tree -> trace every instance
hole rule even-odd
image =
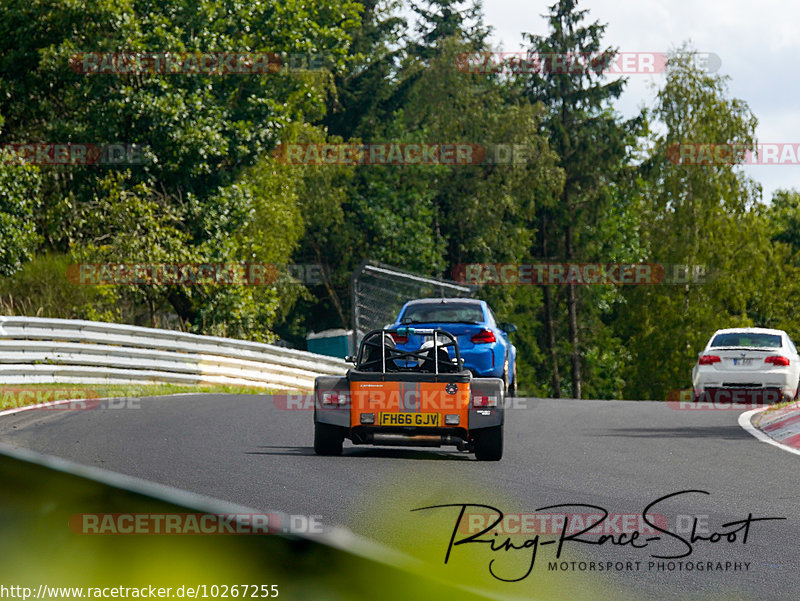
[[[20,269],[25,262],[31,259],[39,238],[35,229],[34,213],[39,203],[39,191],[40,181],[38,168],[27,165],[15,165],[13,158],[7,157],[0,147],[0,275],[11,275]],[[0,114],[0,131],[2,131],[3,118]]]
[[[659,91],[652,115],[662,126],[665,133],[652,136],[650,157],[641,166],[641,240],[649,261],[670,265],[686,265],[706,268],[708,278],[659,286],[644,286],[625,290],[626,305],[617,328],[631,352],[632,365],[646,368],[631,369],[625,389],[628,398],[666,398],[668,391],[686,386],[692,364],[710,334],[717,328],[765,324],[758,316],[775,296],[762,286],[775,278],[773,258],[784,253],[770,244],[759,187],[742,173],[736,164],[677,165],[673,148],[681,144],[738,144],[753,148],[756,120],[743,100],[728,97],[727,78],[698,71],[692,62],[692,49],[685,45],[668,58],[665,86]]]
[[[38,169],[30,166],[13,166],[0,163],[0,275],[9,275],[19,270],[26,261],[30,260],[39,241],[39,237],[35,229],[34,212],[39,202],[38,196],[39,180]]]
[[[395,85],[397,72],[403,53],[401,42],[402,32],[408,23],[397,14],[400,4],[398,0],[392,0],[385,4],[376,0],[362,0],[361,25],[354,33],[348,49],[348,58],[343,68],[334,74],[335,93],[329,95],[327,111],[322,122],[330,134],[346,140],[354,138],[370,140],[374,130],[402,103],[403,87]]]
[[[640,117],[623,123],[610,105],[621,93],[625,84],[624,78],[606,82],[603,71],[615,57],[615,50],[602,48],[602,37],[606,26],[598,23],[584,24],[588,11],[577,9],[578,0],[560,0],[551,7],[548,17],[550,32],[548,36],[526,35],[533,64],[539,61],[541,68],[521,72],[517,80],[530,102],[541,102],[548,108],[543,125],[551,147],[559,157],[566,179],[557,205],[540,204],[539,217],[542,227],[538,248],[543,258],[562,258],[566,261],[588,260],[600,221],[605,218],[614,195],[611,189],[627,159],[627,152],[641,123]],[[582,378],[581,306],[579,292],[574,283],[566,285],[568,330],[570,345],[571,393],[576,398],[581,398]],[[546,287],[544,312],[553,371],[553,388],[556,395],[561,396],[554,319],[554,300]]]
[[[484,25],[481,0],[449,0],[422,0],[422,2],[412,2],[411,8],[419,17],[416,26],[418,36],[411,46],[411,54],[425,60],[435,57],[439,54],[438,45],[440,41],[447,39],[455,39],[466,45],[467,52],[478,52],[486,49],[490,29]]]
[[[557,158],[539,131],[544,108],[517,97],[498,73],[466,73],[459,69],[457,58],[475,49],[468,40],[451,37],[438,41],[438,54],[422,63],[425,67],[408,92],[408,101],[401,116],[408,140],[445,144],[464,142],[473,144],[486,152],[485,160],[476,164],[428,167],[424,172],[432,195],[432,224],[435,244],[442,246],[441,261],[446,268],[438,273],[431,264],[432,274],[450,276],[455,265],[479,262],[527,262],[530,258],[530,249],[537,234],[536,209],[543,203],[550,202],[563,183],[563,174],[556,164]],[[503,318],[521,325],[514,339],[527,351],[520,355],[520,381],[527,390],[539,390],[539,351],[536,336],[538,325],[529,318],[542,305],[539,289],[522,286],[488,286],[480,291]],[[509,162],[502,162],[505,152],[513,157]],[[508,149],[516,149],[518,162],[513,161],[514,154]],[[422,68],[409,64],[409,70]]]
[[[117,257],[121,262],[131,249],[122,233],[137,214],[134,201],[121,203],[129,212],[117,210],[100,217],[93,212],[123,198],[140,199],[145,207],[156,201],[164,215],[178,215],[172,224],[180,241],[180,254],[201,262],[246,260],[265,246],[241,240],[243,235],[291,241],[272,257],[280,263],[288,261],[302,227],[297,209],[283,215],[295,220],[289,227],[278,216],[281,197],[260,198],[258,186],[276,193],[283,184],[264,180],[287,176],[262,167],[289,124],[321,119],[332,83],[329,71],[313,73],[284,68],[276,72],[220,75],[205,73],[168,74],[152,73],[79,74],[71,70],[76,52],[191,52],[284,53],[290,58],[304,53],[329,57],[331,70],[341,68],[352,30],[358,25],[359,4],[348,0],[320,3],[303,0],[257,3],[173,0],[117,3],[106,0],[85,0],[59,4],[10,0],[0,23],[0,109],[9,119],[0,141],[120,143],[138,145],[144,149],[145,163],[131,166],[124,178],[115,178],[114,168],[97,165],[49,169],[41,175],[43,205],[36,225],[47,247],[60,251]],[[237,322],[246,294],[233,303],[233,289],[204,295],[199,289],[173,288],[163,290],[168,308],[193,329]],[[260,331],[253,336],[268,336],[266,320],[258,320]],[[271,230],[254,230],[253,223],[275,227]],[[141,246],[137,259],[149,250]]]
[[[771,239],[775,242],[780,242],[788,244],[794,254],[800,253],[800,192],[793,190],[778,190],[773,194],[767,216],[770,222],[770,229],[773,233]]]

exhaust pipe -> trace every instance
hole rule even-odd
[[[462,451],[466,443],[461,437],[450,435],[408,435],[393,433],[374,433],[369,436],[367,443],[382,446],[410,446],[439,447],[445,445],[457,446]]]

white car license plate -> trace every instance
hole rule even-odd
[[[753,359],[749,358],[734,358],[733,361],[733,365],[736,366],[747,366],[751,365]]]

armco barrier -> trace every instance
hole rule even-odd
[[[311,390],[317,375],[343,375],[348,366],[343,360],[268,344],[135,326],[99,322],[14,316],[0,316],[0,384],[69,383],[117,384],[136,383],[219,384],[243,385],[282,390]]]

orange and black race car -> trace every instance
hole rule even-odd
[[[474,451],[478,461],[500,461],[503,452],[504,384],[500,378],[475,378],[463,365],[456,338],[443,330],[399,327],[394,329],[373,330],[364,336],[356,356],[347,358],[356,365],[343,376],[320,376],[315,379],[314,448],[318,455],[341,455],[345,438],[357,445],[419,446],[437,447],[451,445],[463,451]],[[417,351],[404,351],[397,348],[393,339],[411,334],[426,336],[426,342]]]

